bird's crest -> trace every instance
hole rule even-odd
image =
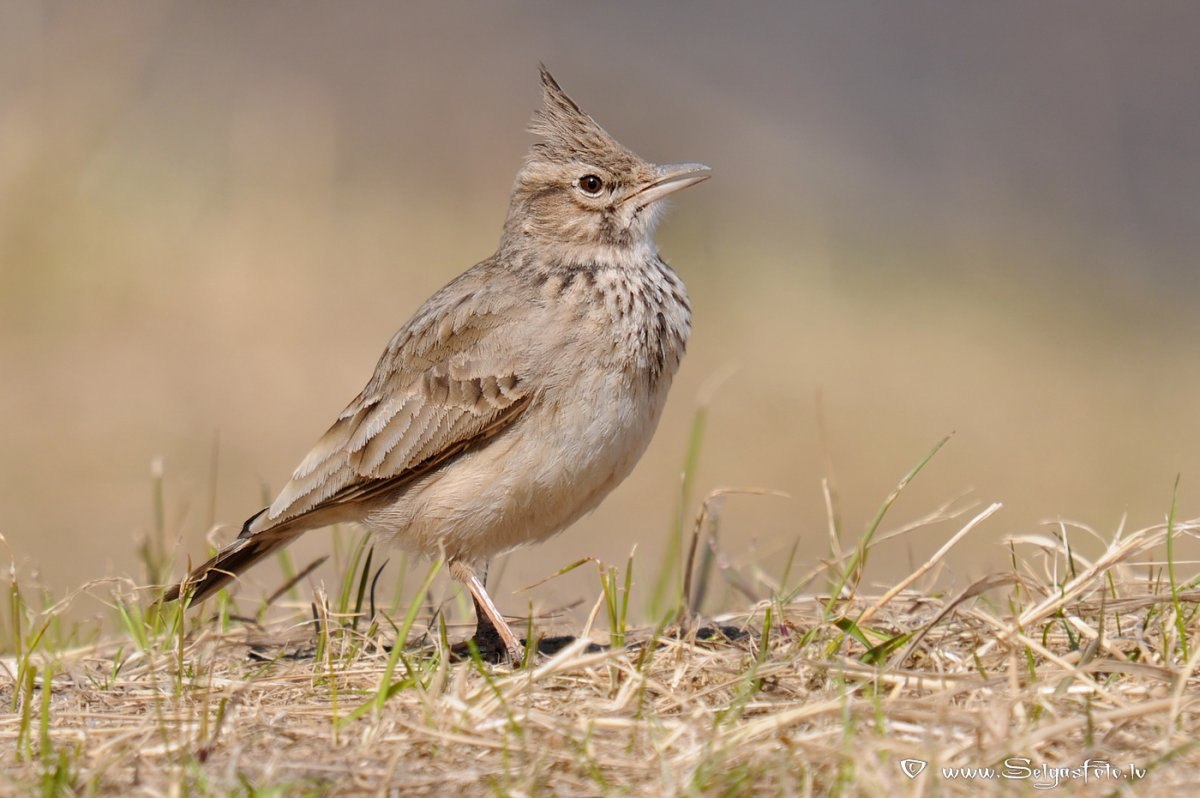
[[[603,129],[566,94],[543,64],[539,66],[543,93],[543,105],[534,115],[529,127],[530,131],[543,139],[534,145],[534,151],[540,155],[561,160],[579,160],[581,156],[585,157],[617,156],[636,157]]]

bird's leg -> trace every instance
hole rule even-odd
[[[452,577],[466,586],[472,595],[477,617],[477,625],[474,640],[481,653],[498,654],[502,651],[506,652],[513,663],[518,664],[524,660],[524,649],[486,591],[483,582],[470,565],[460,560],[453,560],[448,567]]]
[[[479,595],[472,589],[472,598],[477,621],[476,628],[472,639],[483,656],[498,660],[507,653],[511,656],[511,651],[498,629],[489,616],[489,610],[495,612],[501,624],[505,624],[504,619],[499,614],[494,606],[487,602],[489,597],[486,591],[486,586],[489,566],[485,563],[478,571],[478,580],[484,591],[482,603]]]

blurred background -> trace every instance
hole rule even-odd
[[[544,60],[568,92],[622,142],[651,161],[706,161],[716,177],[679,196],[658,237],[662,252],[688,282],[696,332],[655,441],[633,476],[595,513],[550,543],[512,555],[496,597],[510,611],[595,597],[595,572],[580,570],[521,596],[515,589],[588,555],[621,565],[637,541],[641,590],[659,562],[676,509],[689,428],[703,394],[712,393],[689,516],[715,486],[754,486],[784,491],[792,498],[732,496],[721,511],[721,540],[732,558],[777,572],[793,543],[805,568],[828,551],[822,478],[832,477],[845,534],[856,539],[898,479],[946,435],[954,436],[897,502],[884,526],[904,523],[959,495],[1006,505],[955,552],[945,577],[960,584],[1008,561],[1003,536],[1044,530],[1047,519],[1074,518],[1105,535],[1162,521],[1178,474],[1180,515],[1194,511],[1200,491],[1198,253],[1200,245],[1200,5],[1181,2],[939,2],[502,4],[258,2],[0,2],[0,530],[18,567],[59,592],[103,576],[141,576],[136,546],[154,525],[152,464],[161,460],[168,542],[196,560],[262,505],[368,377],[388,337],[433,290],[493,251],[538,96],[537,63]],[[932,553],[962,522],[936,524],[883,549],[866,574],[869,584],[889,584]],[[330,549],[327,533],[312,533],[294,552],[299,563]],[[276,587],[279,569],[266,565],[249,577],[256,590]]]

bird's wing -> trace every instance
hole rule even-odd
[[[243,530],[243,536],[252,535],[312,512],[367,499],[397,488],[469,448],[481,444],[510,425],[526,407],[537,385],[530,375],[520,373],[515,341],[520,338],[512,311],[518,302],[501,274],[482,282],[472,270],[434,295],[392,339],[367,387],[352,401],[304,459],[270,507]]]

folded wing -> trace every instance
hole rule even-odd
[[[435,296],[391,341],[367,387],[350,404],[306,456],[271,506],[243,530],[243,538],[316,511],[370,498],[395,489],[471,447],[481,445],[511,424],[528,404],[536,385],[519,371],[516,339],[520,339],[512,322],[513,294],[494,284],[479,292],[456,292],[454,283]]]

